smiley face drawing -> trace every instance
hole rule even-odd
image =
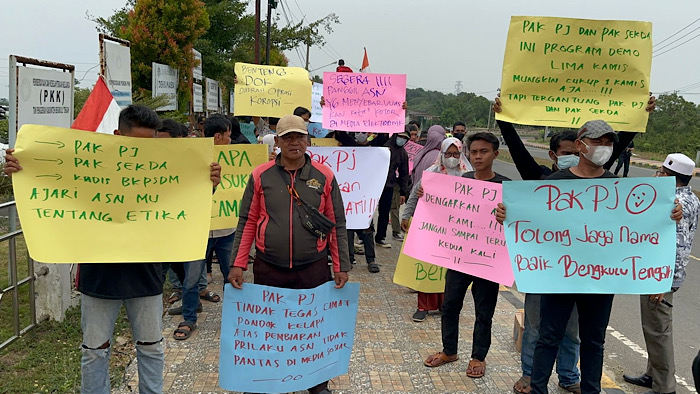
[[[629,213],[634,214],[641,214],[650,208],[654,203],[657,197],[657,192],[651,185],[644,183],[645,184],[640,184],[631,189],[626,200],[626,208]]]

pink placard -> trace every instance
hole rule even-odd
[[[404,146],[405,150],[408,155],[409,163],[409,173],[413,171],[412,170],[414,165],[414,159],[417,152],[423,148],[423,146],[419,144],[412,141],[408,141]]]
[[[406,95],[406,74],[337,73],[331,73],[325,72],[323,78],[323,95],[325,104],[323,114],[323,127],[332,130],[355,131],[364,131],[384,133],[394,133],[404,131],[405,123],[405,111],[403,107]]]
[[[428,172],[424,172],[421,182],[425,193],[418,203],[404,247],[404,253],[414,258],[509,286],[515,281],[505,241],[503,226],[497,223],[495,216],[496,205],[502,201],[502,184]]]

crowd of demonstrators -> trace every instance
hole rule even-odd
[[[399,189],[399,205],[403,205],[408,194],[408,156],[404,148],[405,143],[409,140],[410,135],[406,130],[404,132],[393,134],[385,145],[390,150],[390,160],[388,172],[384,188],[378,203],[378,208],[377,231],[375,237],[375,244],[384,248],[390,248],[391,244],[386,241],[387,230],[394,191],[394,186],[397,185]],[[396,227],[391,228],[395,239],[400,240],[404,239],[400,235],[400,225],[397,218]]]

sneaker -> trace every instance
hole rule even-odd
[[[356,260],[353,259],[351,262],[352,265],[355,265],[356,264]]]
[[[413,314],[412,319],[415,322],[424,322],[428,314],[428,311],[418,310]]]
[[[385,241],[385,240],[375,241],[376,245],[377,245],[384,248],[390,248],[393,246]]]
[[[402,241],[404,240],[404,236],[400,233],[397,233],[393,235],[393,239],[396,240]]]

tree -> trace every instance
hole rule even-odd
[[[0,105],[9,106],[9,99],[5,98],[0,98]]]
[[[686,100],[681,96],[674,94],[659,95],[656,104],[656,108],[650,115],[646,133],[642,134],[635,138],[635,147],[641,151],[657,152],[663,155],[674,152],[682,152],[691,157],[695,157],[695,153],[700,147],[700,106]]]

